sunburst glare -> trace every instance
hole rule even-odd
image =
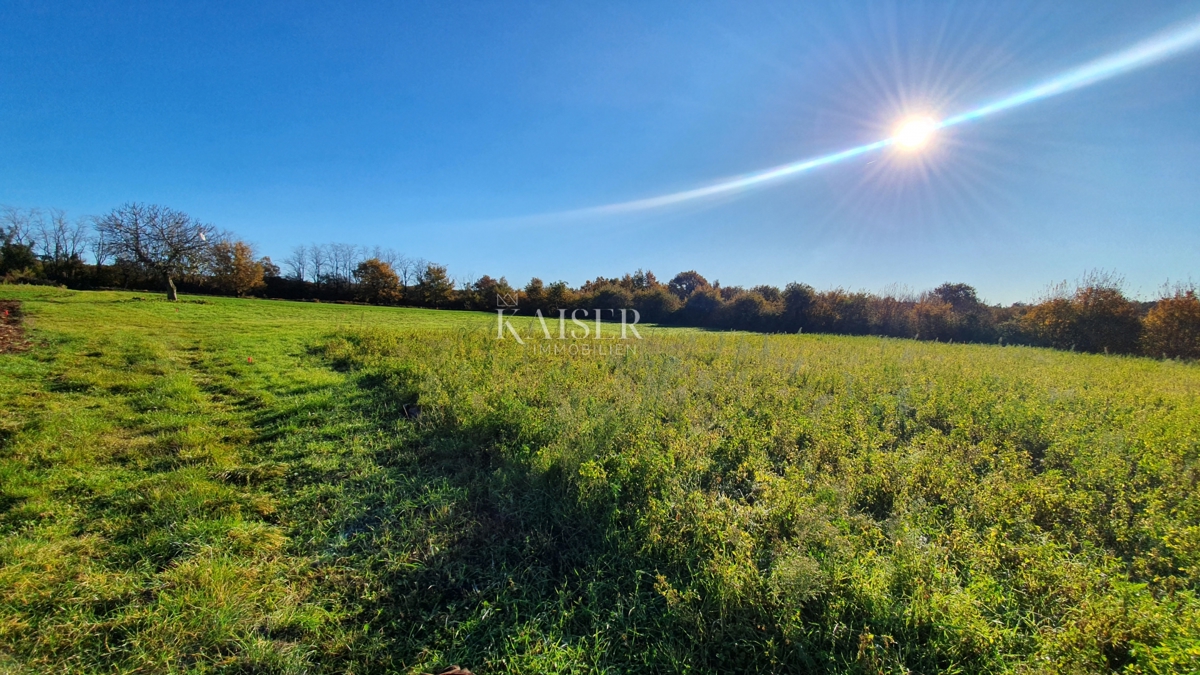
[[[876,107],[882,102],[903,120],[884,139],[736,176],[699,187],[652,197],[516,219],[555,222],[564,217],[583,217],[637,213],[699,200],[709,201],[722,197],[730,198],[751,188],[780,182],[817,169],[874,153],[890,147],[919,154],[919,162],[905,162],[913,171],[893,172],[888,181],[907,183],[914,174],[928,178],[937,173],[944,173],[946,168],[932,165],[933,145],[948,146],[951,141],[932,143],[934,139],[967,122],[1073,90],[1194,50],[1200,45],[1200,16],[1159,33],[1126,48],[1089,62],[1006,97],[945,118],[929,116],[930,103],[943,108],[959,100],[967,82],[1002,67],[1007,59],[993,54],[978,54],[971,45],[962,45],[955,59],[941,58],[947,54],[925,54],[915,72],[924,72],[919,78],[925,104],[915,107],[910,72],[881,72],[875,64],[865,64],[847,79],[859,83],[854,109],[861,120],[862,107],[873,104],[861,95],[870,92]],[[959,164],[950,180],[963,187],[979,182],[962,170],[962,163],[984,165],[982,157],[958,157]],[[936,63],[973,63],[975,68],[969,77],[955,77],[948,69],[939,75]],[[896,168],[887,156],[868,162],[863,175],[878,179],[884,167]],[[984,153],[1004,152],[1003,148],[979,148]],[[963,140],[953,142],[962,148]]]
[[[899,146],[910,149],[919,149],[926,145],[931,139],[939,126],[938,122],[929,116],[919,116],[906,119],[899,125],[893,138]]]

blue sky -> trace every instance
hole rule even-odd
[[[99,214],[130,200],[168,204],[236,233],[279,260],[296,244],[336,241],[385,246],[446,264],[457,278],[488,273],[522,284],[532,276],[575,283],[647,267],[663,278],[692,267],[727,284],[806,282],[818,287],[927,289],[944,281],[966,281],[995,303],[1032,298],[1048,284],[1099,267],[1124,274],[1130,291],[1150,297],[1162,283],[1200,276],[1200,52],[945,131],[920,154],[888,150],[740,194],[633,215],[521,218],[661,194],[883,138],[906,113],[960,113],[1117,49],[1200,13],[1200,2],[542,3],[64,3],[7,1],[0,6],[0,205],[65,208],[73,215]]]

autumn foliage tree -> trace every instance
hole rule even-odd
[[[1169,358],[1200,359],[1200,298],[1193,289],[1175,291],[1174,295],[1160,299],[1147,315],[1143,323],[1142,348],[1143,352],[1150,356]]]
[[[1137,304],[1125,298],[1120,289],[1121,280],[1109,275],[1093,274],[1084,278],[1073,294],[1066,294],[1060,289],[1026,313],[1022,320],[1024,329],[1042,344],[1061,349],[1075,349],[1080,351],[1112,353],[1133,353],[1137,350],[1141,327],[1141,321]]]
[[[681,272],[669,281],[668,286],[669,290],[677,296],[682,301],[686,302],[689,297],[696,291],[710,288],[709,282],[704,277],[694,270],[684,272]]]
[[[653,322],[660,322],[668,319],[681,305],[680,300],[663,285],[659,284],[652,287],[638,290],[634,293],[633,300],[634,307],[640,314],[642,320]]]
[[[395,304],[401,300],[401,286],[399,277],[390,264],[377,258],[370,258],[359,263],[353,271],[353,275],[358,285],[358,299],[374,304]]]
[[[422,303],[431,307],[442,307],[449,303],[454,289],[454,283],[449,277],[445,266],[430,263],[418,274],[416,290]]]
[[[552,311],[570,308],[576,303],[577,297],[576,293],[568,286],[566,282],[560,280],[551,283],[545,288],[544,303],[546,309]]]
[[[498,307],[505,306],[500,303],[517,300],[517,295],[505,277],[496,279],[488,275],[484,275],[464,289],[463,296],[463,305],[468,309],[483,311],[491,311]]]
[[[633,296],[631,292],[622,286],[614,284],[606,284],[594,290],[589,303],[591,307],[602,310],[629,308],[633,307]]]
[[[776,308],[763,297],[759,292],[751,291],[738,294],[722,307],[717,319],[719,325],[726,328],[745,330],[769,330],[774,320],[777,316]],[[779,309],[783,308],[780,303]]]
[[[211,246],[210,263],[211,284],[220,292],[241,297],[264,286],[264,264],[255,258],[255,252],[252,246],[242,241],[220,241]]]
[[[914,335],[919,338],[937,340],[948,340],[953,338],[955,326],[955,316],[953,306],[934,294],[930,294],[917,302],[912,308],[911,312]]]
[[[1077,309],[1075,332],[1078,348],[1083,351],[1113,353],[1136,353],[1141,330],[1140,312],[1137,304],[1125,297],[1118,287],[1090,286],[1079,290],[1074,299]]]

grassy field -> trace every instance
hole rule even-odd
[[[424,672],[457,662],[477,672],[1178,673],[1200,671],[1200,365],[1017,348],[823,336],[776,336],[653,329],[627,354],[570,358],[494,340],[494,317],[478,314],[212,298],[166,302],[157,295],[0,286],[0,299],[23,300],[32,349],[0,356],[0,672]],[[405,416],[405,404],[420,404],[420,418]]]

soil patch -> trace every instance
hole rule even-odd
[[[30,344],[25,338],[22,318],[21,303],[17,301],[0,301],[0,354],[5,353],[23,351],[29,348]]]

